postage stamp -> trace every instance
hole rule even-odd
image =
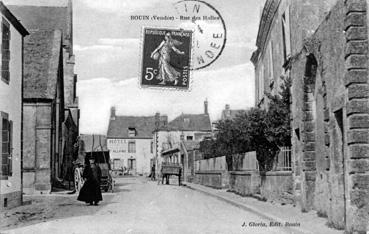
[[[148,27],[143,29],[143,39],[142,62],[140,82],[141,87],[156,87],[180,89],[189,89],[191,79],[190,75],[190,71],[192,55],[191,51],[192,45],[192,31],[190,30],[173,29],[165,28],[151,28]]]

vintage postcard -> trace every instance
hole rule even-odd
[[[0,5],[0,158],[0,233],[82,234],[127,233],[149,234],[226,233],[269,233],[360,234],[369,233],[369,78],[368,19],[369,0],[1,0]]]

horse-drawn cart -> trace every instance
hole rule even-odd
[[[169,179],[171,175],[174,175],[178,177],[178,183],[179,187],[181,185],[182,169],[182,163],[181,163],[179,155],[180,151],[178,147],[174,147],[166,150],[162,151],[161,155],[163,159],[162,162],[160,172],[161,172],[162,180],[161,180],[163,185],[164,183],[164,179],[166,179],[166,184],[169,184]]]
[[[180,187],[181,183],[181,180],[182,168],[180,164],[176,163],[167,163],[163,162],[161,169],[162,179],[162,184],[164,184],[164,177],[166,180],[166,184],[169,184],[169,177],[172,175],[174,175],[178,177],[178,184]]]
[[[106,148],[106,144],[104,145],[102,141],[101,136],[93,135],[83,135],[78,140],[79,154],[75,164],[74,175],[75,189],[78,193],[83,186],[84,180],[82,176],[85,162],[86,159],[91,157],[95,158],[95,163],[100,166],[101,171],[101,175],[100,186],[102,190],[106,192],[110,191],[113,192],[114,190],[114,182],[111,171],[110,159],[109,152]],[[91,151],[87,151],[86,149],[89,149],[91,146]]]

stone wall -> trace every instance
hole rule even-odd
[[[43,193],[49,193],[51,190],[51,169],[53,156],[52,147],[52,136],[51,103],[24,103],[24,119],[28,120],[24,122],[23,129],[24,156],[23,159],[23,191],[27,194],[32,194],[36,192]]]
[[[368,1],[362,0],[345,0],[345,35],[346,39],[345,54],[345,68],[344,79],[347,95],[347,123],[348,127],[347,138],[348,149],[344,167],[345,171],[346,207],[346,229],[350,232],[358,232],[363,233],[369,231],[369,175],[367,174],[369,170],[369,118],[368,99],[369,95],[368,66]]]
[[[293,190],[293,181],[292,172],[288,171],[272,171],[267,173],[264,175],[260,176],[260,196],[270,201],[274,201],[282,203],[294,203]]]
[[[0,210],[4,209],[8,209],[16,207],[22,205],[22,193],[21,191],[17,191],[16,192],[6,193],[4,194],[0,194],[0,205],[1,209]]]
[[[305,39],[302,50],[295,55],[291,63],[292,91],[292,126],[293,130],[292,145],[294,164],[294,192],[303,210],[316,210],[320,215],[327,216],[329,224],[337,228],[345,228],[348,233],[367,230],[369,223],[369,196],[368,178],[365,174],[369,169],[367,160],[369,140],[368,78],[367,69],[368,63],[367,2],[363,0],[346,0],[337,2],[315,31],[310,38]]]
[[[200,184],[206,186],[215,188],[219,189],[224,188],[228,188],[229,186],[229,176],[227,171],[223,170],[220,171],[214,170],[210,171],[197,171],[195,172],[195,176],[194,183]]]
[[[230,191],[232,191],[238,194],[246,196],[249,195],[253,195],[260,194],[260,188],[261,182],[260,178],[259,173],[258,171],[231,171],[229,177],[229,183]]]

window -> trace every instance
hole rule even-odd
[[[258,83],[258,101],[260,102],[262,99],[264,95],[264,68],[262,64],[261,65],[259,70]]]
[[[115,170],[119,170],[123,168],[123,160],[119,159],[113,159],[113,169]]]
[[[289,12],[289,7],[288,7],[282,16],[282,36],[283,48],[284,62],[286,62],[289,58],[291,55],[291,50],[290,35],[290,31]]]
[[[193,136],[188,136],[187,135],[186,140],[193,140]]]
[[[8,121],[8,114],[1,112],[1,127],[0,125],[1,131],[1,179],[7,179],[7,177],[12,175],[12,133],[13,125],[12,121]]]
[[[189,124],[190,120],[189,118],[184,118],[184,123]]]
[[[136,150],[135,141],[132,141],[128,142],[128,153],[136,153]]]
[[[128,159],[128,168],[129,170],[133,170],[133,172],[136,168],[136,159]]]
[[[154,143],[155,142],[151,142],[150,148],[150,152],[153,153]]]
[[[1,50],[2,56],[1,54],[2,59],[1,70],[1,78],[4,82],[9,83],[10,75],[9,71],[10,53],[10,26],[8,22],[3,18],[2,21],[2,41]]]
[[[269,82],[270,86],[272,86],[274,82],[273,73],[273,46],[272,41],[269,42],[268,51],[268,74]]]
[[[76,92],[77,80],[77,74],[74,75],[74,78],[73,82],[74,80],[73,89],[73,101],[74,103],[77,96]]]
[[[136,129],[134,128],[129,128],[128,131],[128,136],[131,137],[135,137],[136,135]]]

